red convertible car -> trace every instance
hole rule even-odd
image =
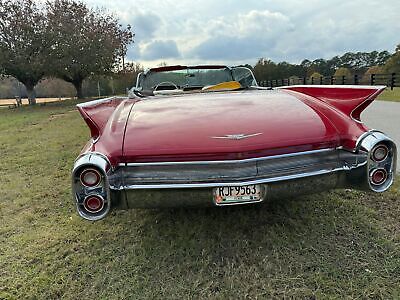
[[[72,172],[74,201],[81,217],[90,220],[98,220],[106,216],[112,207],[126,208],[140,208],[207,205],[222,206],[257,203],[280,197],[287,197],[339,188],[351,188],[376,192],[384,192],[390,187],[394,179],[396,159],[396,147],[393,141],[382,132],[368,129],[360,120],[360,113],[384,90],[385,86],[288,86],[274,89],[258,87],[251,70],[244,67],[208,66],[171,66],[151,69],[139,75],[136,86],[129,93],[129,97],[116,97],[79,104],[78,109],[91,130],[91,138],[76,161]]]

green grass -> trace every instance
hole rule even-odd
[[[89,222],[77,217],[70,192],[70,172],[74,159],[88,138],[89,132],[73,106],[74,102],[68,101],[42,107],[0,110],[0,298],[13,299],[29,298],[34,299],[131,299],[244,298],[301,298],[305,299],[326,298],[370,298],[395,299],[400,297],[400,196],[399,183],[386,194],[373,194],[351,191],[338,191],[293,199],[268,202],[262,206],[204,209],[148,210],[114,211],[103,221]]]
[[[386,88],[384,92],[380,95],[378,96],[378,100],[389,101],[400,102],[400,87],[395,87],[392,91],[390,88]]]

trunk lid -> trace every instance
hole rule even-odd
[[[304,151],[338,146],[339,138],[338,133],[331,123],[321,114],[308,106],[296,97],[280,91],[264,91],[243,91],[182,95],[170,97],[163,97],[140,101],[135,104],[126,125],[126,130],[123,147],[123,154],[125,162],[146,161],[236,159],[262,155],[280,154],[297,151]],[[241,135],[249,136],[240,140]]]

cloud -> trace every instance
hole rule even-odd
[[[154,37],[157,30],[162,26],[162,22],[161,18],[157,15],[151,12],[138,12],[132,15],[130,24],[131,23],[137,39],[141,42],[149,40]]]
[[[274,46],[277,42],[283,33],[290,33],[294,27],[291,23],[289,18],[281,13],[266,11],[251,11],[245,14],[239,14],[237,18],[223,17],[213,21],[209,25],[206,31],[210,37],[203,41],[193,49],[190,53],[196,57],[203,59],[217,59],[238,60],[255,59],[264,56],[270,56],[274,51]]]
[[[222,1],[208,0],[188,0],[177,2],[173,0],[137,0],[133,1],[119,0],[83,0],[91,6],[103,6],[114,12],[126,24],[132,24],[136,34],[135,43],[128,53],[128,57],[149,66],[156,64],[161,60],[171,63],[191,64],[200,63],[224,63],[228,64],[255,63],[258,58],[263,57],[278,61],[299,62],[304,59],[328,58],[350,51],[393,50],[400,41],[398,34],[400,27],[399,17],[400,1],[396,0],[379,1],[375,0],[339,0],[333,1],[311,0],[304,1],[296,0],[249,0],[245,1],[231,0]]]
[[[147,44],[142,47],[141,46],[140,53],[141,53],[140,57],[145,60],[157,60],[162,59],[179,58],[180,54],[177,46],[174,40],[156,40]]]

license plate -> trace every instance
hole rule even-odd
[[[248,185],[246,186],[234,186],[220,187],[214,188],[213,193],[214,197],[214,201],[216,205],[242,204],[246,203],[259,202],[263,200],[262,191],[262,187],[259,185]]]

